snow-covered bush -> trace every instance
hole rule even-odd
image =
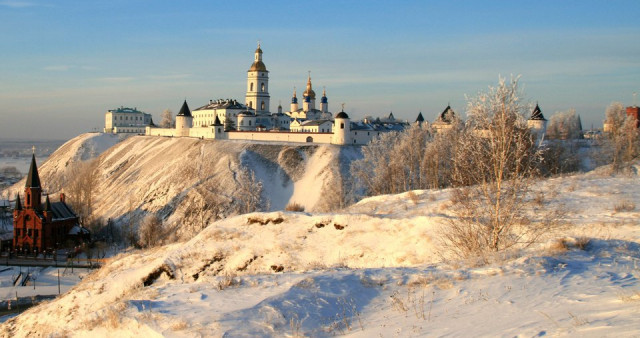
[[[541,151],[537,146],[535,140],[526,123],[526,116],[529,109],[521,100],[517,77],[508,82],[501,78],[498,85],[468,100],[469,119],[465,126],[464,137],[460,138],[454,160],[453,180],[455,184],[462,187],[453,192],[453,217],[443,232],[444,243],[455,254],[461,257],[484,257],[486,253],[506,250],[518,245],[527,245],[532,243],[541,235],[554,225],[553,217],[540,221],[530,219],[527,215],[528,206],[527,195],[537,172],[538,163],[541,157]]]
[[[640,156],[640,130],[637,126],[638,121],[633,116],[627,116],[624,107],[621,103],[614,102],[607,108],[606,113],[605,127],[606,137],[601,148],[600,159],[612,164],[612,169],[617,172],[628,166],[632,161]]]

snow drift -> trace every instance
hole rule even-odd
[[[425,191],[369,198],[339,213],[317,213],[271,212],[240,215],[213,223],[190,241],[118,256],[58,299],[31,309],[2,325],[0,335],[16,337],[45,335],[96,336],[330,336],[342,334],[356,336],[483,336],[487,335],[522,336],[566,335],[583,336],[630,336],[638,334],[637,315],[640,293],[638,286],[640,255],[638,218],[640,213],[632,204],[640,198],[640,182],[636,174],[612,176],[597,172],[542,181],[537,187],[545,193],[543,204],[550,207],[562,204],[567,210],[565,218],[571,225],[561,231],[549,234],[536,246],[498,264],[478,267],[442,262],[437,230],[449,217],[449,190]]]

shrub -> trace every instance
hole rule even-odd
[[[296,202],[292,202],[288,204],[287,204],[285,208],[285,211],[302,212],[306,211],[305,210],[305,207],[300,204],[299,204]]]

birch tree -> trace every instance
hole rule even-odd
[[[454,191],[453,196],[455,217],[451,219],[443,234],[444,242],[460,257],[481,256],[488,252],[502,251],[519,244],[527,245],[532,243],[548,229],[549,224],[528,219],[525,211],[527,195],[541,154],[535,143],[535,139],[527,127],[525,117],[530,109],[522,101],[518,87],[518,77],[508,82],[501,77],[497,86],[468,99],[468,120],[465,126],[465,135],[461,138],[455,155],[453,179],[456,185],[463,187]]]
[[[169,109],[165,109],[162,114],[161,116],[161,120],[159,124],[160,128],[170,128],[174,126],[175,125],[172,113],[173,112]]]

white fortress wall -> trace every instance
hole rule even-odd
[[[309,143],[317,143],[330,144],[332,135],[331,133],[307,133],[285,132],[268,132],[246,131],[232,131],[226,133],[228,140],[245,140],[266,141],[289,142],[307,143],[309,138],[311,138]]]
[[[177,130],[174,128],[156,128],[146,127],[146,130],[145,134],[151,136],[169,136],[174,137],[172,136],[177,136]]]

